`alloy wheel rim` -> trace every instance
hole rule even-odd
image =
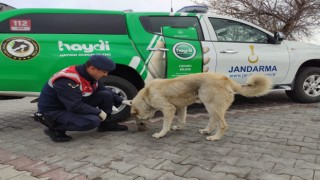
[[[122,89],[112,86],[106,86],[104,87],[111,88],[113,92],[114,92],[124,99],[127,100],[128,98],[126,94]],[[127,105],[123,105],[123,104],[118,107],[119,112],[123,110],[126,106]],[[117,113],[116,111],[112,111],[112,114],[116,114]]]
[[[303,89],[305,93],[309,96],[314,97],[320,96],[320,75],[312,75],[307,78],[306,79],[303,84]]]

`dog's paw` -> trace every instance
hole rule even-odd
[[[216,141],[221,139],[221,137],[215,136],[210,136],[206,137],[206,140],[211,141]]]
[[[164,136],[165,135],[161,135],[160,133],[156,133],[151,136],[155,138],[160,138]]]
[[[174,130],[179,130],[184,129],[184,126],[174,125],[174,127],[173,125],[171,129]]]
[[[209,134],[210,132],[206,129],[200,129],[199,132],[201,134]]]

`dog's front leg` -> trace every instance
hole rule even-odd
[[[164,116],[163,125],[163,126],[162,130],[158,133],[153,134],[153,137],[156,138],[160,138],[166,135],[167,132],[171,130],[170,129],[172,122],[173,119],[175,114],[176,109],[174,106],[170,108],[168,108],[162,111]]]
[[[187,107],[181,107],[183,108],[179,108],[177,109],[178,119],[178,124],[172,127],[172,130],[177,130],[184,129],[186,124],[186,117]]]

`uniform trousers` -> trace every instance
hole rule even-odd
[[[70,112],[66,110],[53,110],[55,111],[51,111],[43,112],[44,116],[50,120],[55,122],[54,126],[56,130],[63,131],[85,131],[90,130],[95,128],[100,124],[101,120],[98,115],[92,114],[85,114]],[[83,102],[97,108],[101,109],[105,112],[110,115],[112,111],[112,107],[114,102],[114,97],[112,93],[112,92],[105,90],[100,90],[102,91],[97,91],[88,97],[84,97]]]

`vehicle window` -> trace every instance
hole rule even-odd
[[[169,16],[164,17],[156,16],[142,16],[141,18],[140,16],[140,21],[142,24],[145,30],[152,33],[161,33],[161,27],[165,26],[184,27],[193,27],[197,29],[198,34],[198,38],[199,40],[203,40],[203,35],[200,23],[199,22],[197,17],[175,17]]]
[[[0,23],[0,33],[37,33],[60,34],[127,34],[126,24],[124,15],[97,14],[22,14],[24,15],[19,15],[6,20]],[[31,31],[10,31],[10,21],[15,19],[30,20],[31,24]]]
[[[238,22],[226,19],[214,18],[209,18],[212,25],[216,34],[217,38],[219,42],[240,42],[261,43],[268,43],[269,38],[268,34],[265,33],[255,28],[245,24]]]

